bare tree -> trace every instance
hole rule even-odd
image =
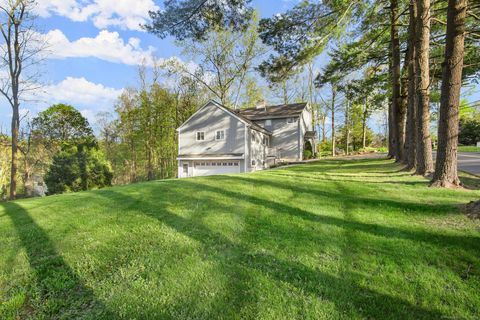
[[[264,54],[265,48],[259,41],[256,26],[256,18],[254,18],[246,31],[242,32],[232,29],[216,29],[208,33],[206,39],[202,41],[192,39],[184,40],[178,43],[183,49],[183,53],[188,57],[195,61],[196,65],[187,65],[176,60],[172,59],[167,61],[162,67],[171,72],[191,77],[204,86],[216,98],[223,104],[229,107],[238,107],[240,96],[245,87],[246,80],[249,73],[253,72],[254,61]]]
[[[336,152],[335,150],[336,146],[335,141],[336,138],[335,133],[335,105],[336,101],[335,100],[337,91],[337,87],[336,83],[332,83],[331,86],[332,91],[331,106],[331,110],[330,108],[331,114],[331,138],[332,156],[336,156]]]
[[[37,74],[34,72],[29,72],[29,68],[36,65],[40,56],[39,54],[45,47],[34,27],[34,23],[35,17],[32,12],[35,4],[35,0],[5,0],[0,3],[0,30],[3,42],[0,46],[0,68],[6,71],[6,75],[0,76],[0,93],[6,98],[12,109],[11,136],[12,136],[11,149],[10,192],[10,199],[13,200],[16,196],[18,158],[17,160],[20,120],[20,105],[22,97],[26,92],[38,89],[38,85],[36,85]]]

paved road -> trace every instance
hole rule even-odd
[[[480,152],[462,152],[458,153],[458,169],[475,175],[480,176]],[[436,154],[434,152],[433,156],[435,160],[435,158]]]
[[[458,169],[475,175],[480,176],[480,152],[462,152],[458,154]],[[365,155],[359,156],[341,157],[337,157],[342,159],[367,158],[384,158],[387,154],[367,154]],[[436,153],[437,152],[433,152],[433,158],[435,161]]]

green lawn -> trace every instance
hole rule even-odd
[[[249,174],[162,181],[0,204],[0,319],[10,318],[161,319],[313,319],[334,318],[419,319],[460,318],[471,319],[480,318],[480,222],[467,219],[459,212],[458,205],[480,197],[480,191],[430,189],[425,179],[411,176],[389,160],[359,160],[355,161],[327,161]]]
[[[458,152],[480,152],[480,147],[472,146],[458,146]]]

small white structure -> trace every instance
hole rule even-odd
[[[477,143],[477,147],[480,148],[480,141],[478,142]]]
[[[30,197],[43,197],[47,195],[48,189],[44,181],[42,176],[38,175],[33,175],[29,182],[26,184],[27,194]]]

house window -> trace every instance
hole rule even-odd
[[[252,131],[252,142],[256,142],[256,137],[254,133]]]
[[[255,160],[252,160],[251,163],[252,166],[255,166],[256,164]]]
[[[265,127],[271,127],[272,125],[272,120],[265,120]]]
[[[269,146],[269,137],[267,136],[263,136],[263,143],[265,146]]]
[[[214,139],[219,140],[224,140],[225,138],[225,134],[224,130],[218,130],[220,131],[216,131],[215,137],[217,137]]]
[[[287,123],[295,123],[296,121],[296,119],[294,118],[287,118]]]
[[[240,164],[238,162],[234,162],[234,166],[238,166]]]
[[[205,140],[205,133],[203,132],[196,132],[196,139],[197,141],[201,141]]]

